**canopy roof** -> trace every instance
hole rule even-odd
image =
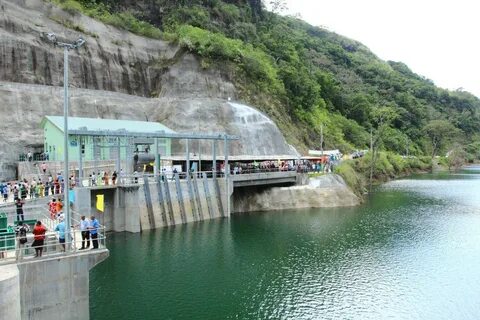
[[[122,130],[130,132],[157,133],[163,131],[166,133],[174,133],[176,132],[160,123],[155,122],[124,120],[108,119],[93,118],[73,117],[68,117],[68,127],[69,131],[74,130],[99,131],[118,131]],[[45,116],[41,123],[42,128],[47,120],[54,124],[59,129],[63,132],[64,130],[64,116]]]

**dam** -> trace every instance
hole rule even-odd
[[[305,174],[294,171],[260,171],[259,172],[231,175],[224,177],[212,177],[212,172],[198,172],[181,179],[178,173],[171,177],[164,175],[152,175],[139,178],[136,183],[132,180],[122,185],[96,186],[79,188],[75,188],[75,211],[87,216],[97,213],[96,206],[97,195],[102,195],[104,200],[104,211],[102,215],[102,223],[108,231],[122,232],[123,231],[136,232],[198,221],[224,217],[230,217],[233,208],[232,197],[236,189],[253,186],[277,186],[294,185],[305,180]]]

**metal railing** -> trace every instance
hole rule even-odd
[[[189,174],[191,179],[192,177],[203,178],[204,173],[209,178],[225,178],[225,173],[223,169],[218,171],[191,171],[190,173],[184,172],[177,172],[169,171],[158,174],[150,173],[126,174],[122,176],[118,176],[114,183],[111,176],[108,177],[108,181],[106,184],[104,177],[96,177],[94,181],[91,176],[75,179],[77,180],[76,185],[81,185],[85,187],[106,186],[131,185],[143,184],[145,176],[150,182],[155,181],[159,177],[167,181],[174,181],[175,174],[178,174],[180,180],[185,180]],[[277,167],[273,168],[264,168],[238,169],[230,167],[230,176],[249,174],[267,173],[276,172],[297,172],[296,168]]]
[[[28,154],[19,154],[18,159],[18,161],[23,162],[45,161],[47,161],[51,160],[49,155],[42,153],[33,153],[29,158]]]
[[[25,221],[29,226],[30,229],[26,236],[26,243],[22,244],[19,239],[23,238],[18,234],[14,232],[6,232],[0,233],[0,264],[16,263],[55,256],[62,256],[76,254],[83,251],[81,249],[87,240],[83,240],[81,230],[78,229],[79,221],[72,218],[72,228],[69,235],[65,234],[65,241],[61,244],[58,232],[54,230],[60,221],[51,219],[48,210],[40,207],[30,207],[28,212],[24,212],[25,217]],[[100,225],[97,229],[97,238],[93,238],[89,237],[90,247],[96,249],[101,249],[106,248],[106,237],[105,226]],[[40,220],[47,230],[44,236],[43,244],[34,246],[35,242],[35,237],[32,232],[33,230],[33,224]],[[16,220],[14,216],[17,212],[6,212],[9,225],[12,226],[10,222]]]

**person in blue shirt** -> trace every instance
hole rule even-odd
[[[63,217],[61,217],[59,218],[60,222],[55,228],[55,232],[56,230],[59,234],[59,243],[60,243],[62,247],[62,251],[65,252],[65,232],[66,228],[65,223]]]
[[[92,240],[93,249],[97,249],[98,247],[98,229],[100,226],[98,220],[96,220],[95,216],[92,215],[91,218],[89,226],[90,236]]]

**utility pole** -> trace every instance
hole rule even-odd
[[[70,233],[71,220],[69,196],[69,166],[68,149],[69,145],[68,138],[68,117],[69,113],[68,98],[68,73],[69,65],[68,56],[69,50],[81,47],[85,42],[84,38],[79,38],[73,43],[65,43],[57,41],[57,36],[53,33],[48,33],[46,38],[56,46],[64,48],[64,172],[63,176],[64,190],[65,223],[65,233],[67,236],[67,244],[69,239]]]

